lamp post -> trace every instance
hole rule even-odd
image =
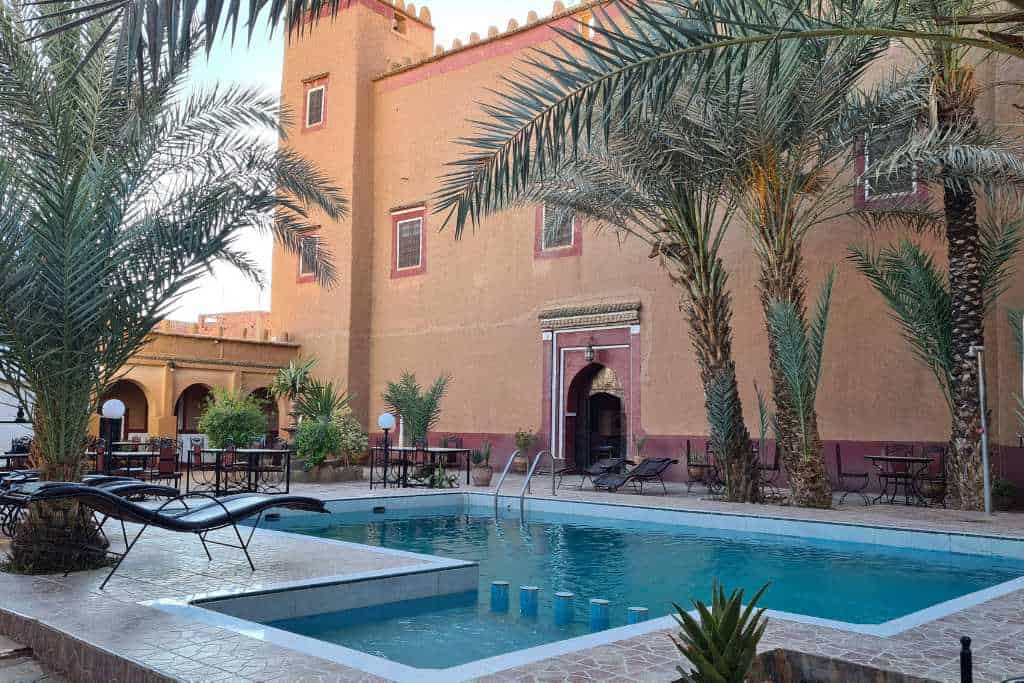
[[[386,412],[378,416],[378,427],[384,432],[383,445],[384,454],[383,475],[384,488],[387,488],[388,482],[388,473],[390,457],[390,432],[395,426],[396,421],[393,414]]]
[[[983,485],[984,507],[985,514],[990,516],[992,512],[991,490],[989,456],[985,374],[984,365],[984,346],[978,345],[972,345],[967,353],[971,357],[976,358],[978,366],[978,385],[981,426],[981,449],[983,472]]]

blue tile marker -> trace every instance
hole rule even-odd
[[[649,611],[647,607],[628,607],[628,615],[627,624],[635,624],[643,622],[648,619]]]
[[[538,613],[539,592],[539,588],[535,586],[520,586],[520,611],[522,616],[527,617],[536,617]]]
[[[595,632],[605,630],[609,628],[609,600],[595,598],[590,600],[590,608],[589,621],[590,631]]]
[[[554,617],[556,626],[566,626],[573,622],[574,612],[573,606],[574,596],[573,592],[558,592],[555,594],[554,607]]]
[[[491,603],[491,611],[497,613],[504,613],[508,612],[509,606],[509,599],[510,585],[508,581],[493,581],[491,585],[490,599]]]

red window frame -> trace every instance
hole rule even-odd
[[[391,265],[391,275],[393,279],[420,275],[426,272],[427,255],[426,206],[420,206],[407,209],[399,209],[391,211],[391,230],[392,242]],[[399,250],[398,238],[399,232],[399,225],[404,222],[420,219],[420,261],[418,266],[398,269]]]
[[[572,242],[569,246],[545,248],[543,244],[544,228],[544,215],[545,209],[544,204],[540,204],[535,210],[535,244],[534,254],[537,259],[572,257],[582,255],[582,219],[577,215],[573,221]]]
[[[867,145],[863,135],[857,135],[856,143],[855,171],[857,180],[854,201],[855,207],[859,209],[890,208],[898,204],[905,199],[914,199],[922,201],[928,199],[928,191],[926,185],[915,176],[915,188],[913,192],[899,195],[885,195],[868,198],[866,181]]]
[[[328,118],[328,108],[329,76],[325,74],[309,79],[303,80],[303,95],[301,129],[302,133],[314,132],[325,128]],[[310,92],[319,88],[323,88],[322,111],[321,119],[318,123],[311,125],[307,125],[308,121],[308,114],[309,96]]]
[[[302,257],[301,240],[309,238],[314,238],[318,240],[318,248],[322,241],[322,237],[319,232],[310,232],[302,235],[300,239],[300,249],[297,255],[296,274],[296,281],[299,283],[310,283],[315,281],[315,274],[311,273],[305,274],[302,271]]]

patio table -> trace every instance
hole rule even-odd
[[[872,502],[877,503],[884,499],[888,491],[888,479],[893,481],[893,491],[887,502],[894,503],[899,493],[899,488],[902,482],[904,493],[904,505],[910,505],[912,495],[916,504],[924,503],[924,498],[918,490],[917,481],[927,470],[932,461],[931,457],[913,456],[866,455],[865,459],[871,461],[876,470],[881,489],[880,493]]]
[[[401,487],[409,487],[409,473],[410,457],[402,457],[398,464],[400,468],[397,475],[389,480],[388,473],[391,468],[391,454],[397,453],[406,456],[418,453],[424,453],[429,460],[431,466],[437,467],[437,461],[442,457],[452,456],[465,458],[465,470],[466,484],[470,485],[471,457],[472,449],[466,448],[433,447],[423,448],[392,446],[387,449],[381,446],[372,446],[371,451],[371,486],[372,488],[374,463],[377,454],[383,454],[383,482],[386,489],[388,483],[395,484]]]
[[[291,451],[287,449],[236,449],[230,452],[223,449],[201,449],[202,455],[212,455],[214,478],[212,492],[217,496],[236,492],[281,493],[290,493],[290,479]],[[193,458],[189,458],[187,463],[186,482],[186,491],[192,490]],[[195,463],[198,467],[195,471],[209,471],[203,463]],[[232,462],[225,462],[225,454],[233,454],[236,459]],[[243,477],[230,477],[234,475],[243,475]],[[200,491],[205,489],[195,488]]]
[[[0,458],[3,463],[0,469],[4,471],[26,469],[28,465],[28,461],[30,457],[30,453],[21,453],[5,452]]]
[[[155,451],[113,451],[105,454],[105,469],[107,474],[116,474],[139,478],[152,469],[150,462],[158,457],[159,453]]]

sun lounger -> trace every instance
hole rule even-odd
[[[617,457],[610,458],[601,458],[582,470],[578,470],[574,467],[568,467],[556,470],[555,474],[559,477],[558,487],[561,488],[561,478],[567,475],[579,474],[582,477],[578,488],[582,489],[587,479],[590,479],[592,483],[595,478],[610,472],[618,471],[628,462],[625,458]]]
[[[607,473],[594,479],[594,488],[599,489],[606,489],[610,492],[615,492],[625,484],[631,484],[642,495],[644,482],[653,481],[659,482],[663,488],[663,492],[667,494],[667,489],[664,483],[663,476],[670,466],[678,463],[678,460],[667,458],[647,458],[631,470],[623,473]]]
[[[78,484],[62,484],[42,487],[30,497],[29,502],[61,500],[75,500],[98,513],[121,522],[126,547],[123,554],[107,550],[119,558],[99,588],[102,590],[147,528],[151,526],[174,532],[197,534],[210,561],[208,543],[241,549],[254,572],[255,567],[248,552],[248,547],[265,512],[272,508],[283,508],[322,513],[327,513],[322,500],[306,497],[243,493],[218,499],[208,494],[194,492],[170,499],[158,508],[146,507],[130,501],[103,488]],[[239,541],[238,545],[208,539],[209,532],[230,527]],[[251,517],[257,517],[248,536],[244,539],[236,523]],[[208,501],[204,506],[167,509],[176,502],[187,505],[186,500],[201,498]],[[142,528],[129,540],[125,523],[141,524]]]

